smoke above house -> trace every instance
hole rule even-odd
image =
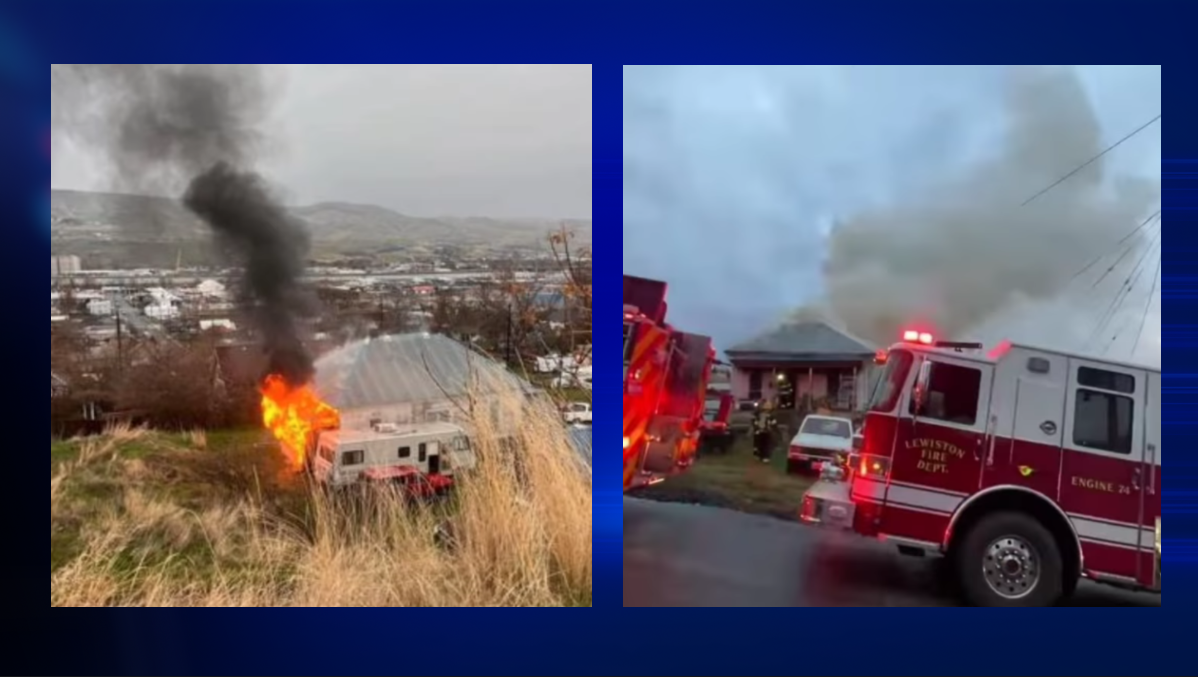
[[[1010,71],[1005,90],[1007,129],[998,153],[952,177],[886,207],[859,212],[838,223],[831,231],[823,273],[827,304],[851,332],[884,344],[894,340],[903,327],[914,321],[928,325],[946,337],[967,337],[1005,314],[1012,323],[1018,315],[1055,300],[1066,292],[1088,262],[1107,253],[1151,214],[1159,202],[1159,183],[1113,177],[1102,159],[1028,204],[1023,203],[1082,162],[1101,154],[1107,144],[1087,96],[1072,69],[1022,68]],[[1096,320],[1091,301],[1108,301],[1111,294],[1081,294],[1070,301]],[[1069,319],[1056,312],[1038,318],[1048,332],[1060,332]],[[1133,246],[1145,246],[1137,233]]]
[[[52,117],[55,134],[88,149],[104,163],[114,186],[127,193],[170,196],[183,185],[182,203],[209,227],[221,250],[242,270],[243,300],[261,332],[272,372],[296,387],[310,382],[314,363],[300,339],[299,320],[313,310],[313,300],[301,283],[311,239],[304,225],[289,214],[254,166],[268,138],[267,117],[276,94],[262,66],[190,64],[174,65],[85,64],[52,66]]]
[[[822,318],[880,346],[892,344],[908,324],[925,323],[947,339],[991,341],[1006,337],[1081,350],[1143,253],[1155,265],[1153,228],[1127,236],[1160,205],[1160,180],[1115,172],[1110,164],[1159,131],[1159,126],[1022,207],[1026,200],[1099,153],[1127,129],[1104,129],[1075,67],[895,67],[638,67],[625,69],[624,122],[624,264],[626,273],[664,279],[671,284],[671,318],[679,327],[714,335],[723,350],[784,320]],[[1122,310],[1139,322],[1154,270],[1148,269]],[[1112,272],[1113,255],[1076,279],[1075,274],[1094,259],[1125,246],[1133,252]],[[1159,99],[1134,104],[1137,125],[1159,111]],[[1122,315],[1113,325],[1112,336],[1131,321]]]

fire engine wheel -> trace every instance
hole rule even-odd
[[[1063,594],[1062,557],[1053,535],[1032,517],[1021,513],[1000,513],[982,519],[967,535],[957,561],[960,583],[967,599],[974,606],[999,607],[1038,607],[1054,605]]]

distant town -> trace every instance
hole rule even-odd
[[[349,342],[374,336],[419,333],[443,334],[546,386],[583,391],[590,389],[590,248],[568,249],[569,233],[562,231],[546,241],[541,254],[503,252],[455,259],[433,256],[397,262],[381,262],[371,256],[310,263],[306,277],[313,295],[312,314],[303,330],[310,352],[318,356]],[[72,395],[60,419],[99,423],[129,408],[107,385],[125,382],[118,374],[146,370],[166,359],[195,359],[213,365],[221,382],[251,384],[261,378],[257,330],[239,297],[239,271],[231,268],[178,267],[169,269],[93,269],[84,255],[51,256],[52,400]]]
[[[234,338],[241,330],[231,287],[237,274],[229,269],[180,268],[173,270],[90,270],[82,256],[52,256],[51,324],[78,322],[89,336],[97,340],[114,339],[122,328],[131,334],[185,336],[216,330]],[[436,260],[374,266],[369,261],[347,262],[338,266],[313,266],[307,276],[319,295],[344,301],[353,297],[377,310],[402,312],[402,317],[391,319],[409,331],[431,331],[434,301],[467,302],[478,299],[481,291],[502,281],[537,286],[534,301],[550,309],[563,307],[563,289],[569,282],[551,253],[538,258],[492,259],[453,262]],[[385,328],[368,322],[349,329],[368,332]]]

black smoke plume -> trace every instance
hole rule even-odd
[[[306,383],[313,375],[313,361],[302,343],[298,320],[311,311],[311,299],[301,282],[310,243],[305,227],[289,214],[254,168],[265,138],[266,117],[274,97],[264,67],[253,65],[157,65],[91,64],[83,65],[52,65],[52,107],[55,132],[100,152],[117,189],[139,194],[172,195],[185,185],[183,204],[210,228],[220,246],[243,271],[243,291],[247,307],[262,334],[271,370],[295,385]]]

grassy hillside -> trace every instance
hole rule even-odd
[[[591,477],[580,474],[561,427],[551,411],[537,412],[523,427],[524,471],[517,475],[486,434],[479,434],[480,467],[449,501],[436,505],[409,503],[387,489],[330,496],[284,468],[274,446],[258,432],[175,435],[118,428],[101,438],[52,444],[52,531],[51,602],[52,606],[238,607],[591,606]]]

